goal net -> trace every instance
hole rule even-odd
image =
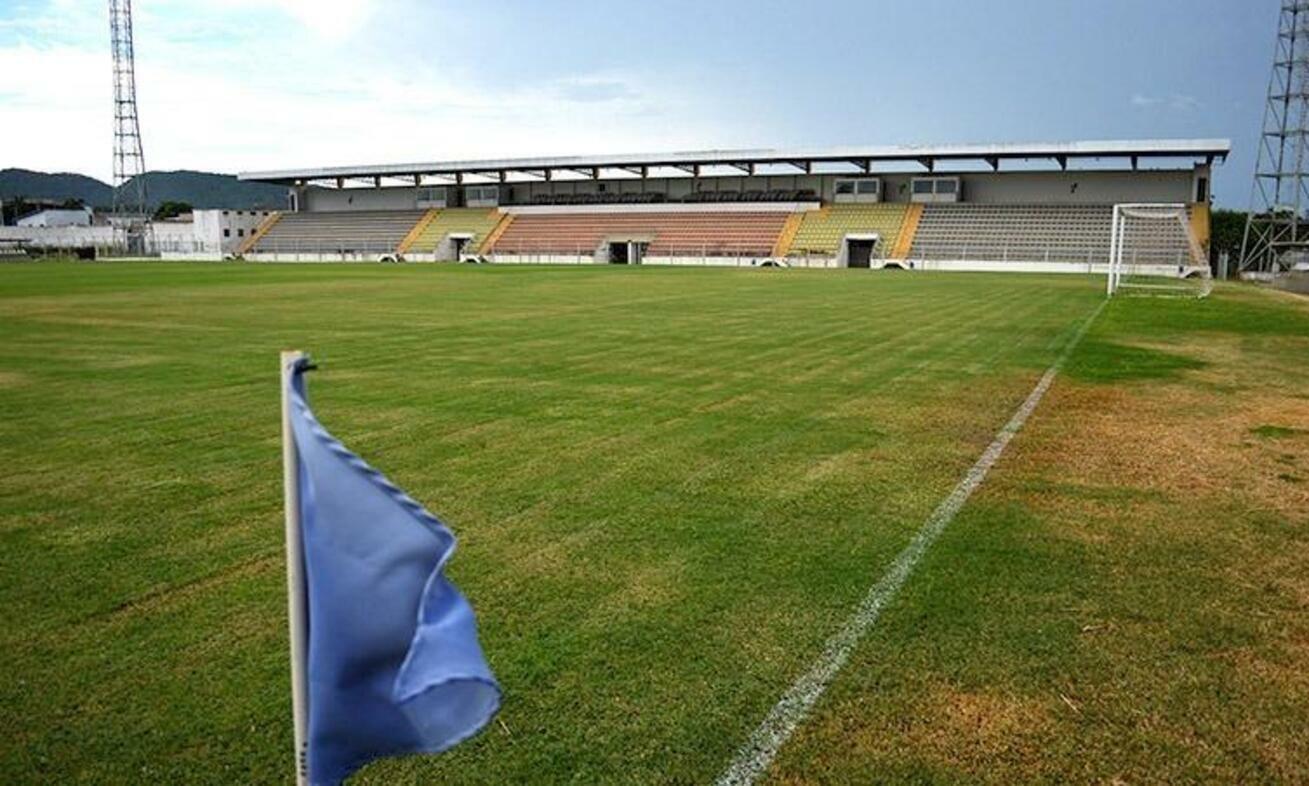
[[[1187,206],[1183,204],[1149,204],[1118,204],[1113,207],[1107,292],[1111,296],[1121,294],[1172,297],[1205,297],[1212,289],[1212,278],[1202,250],[1191,228]]]

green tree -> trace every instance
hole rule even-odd
[[[192,212],[193,208],[191,204],[185,202],[169,201],[164,201],[157,208],[153,216],[154,220],[164,220],[172,218],[188,213]]]
[[[1210,228],[1211,240],[1211,252],[1216,260],[1221,253],[1226,251],[1234,261],[1239,258],[1246,220],[1246,212],[1242,211],[1223,209],[1214,209],[1211,214]]]
[[[2,221],[4,225],[15,225],[18,219],[33,211],[33,206],[20,196],[14,198],[3,200]]]

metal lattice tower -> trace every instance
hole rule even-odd
[[[1309,163],[1306,159],[1306,143],[1309,139],[1309,3],[1302,0],[1284,0],[1282,5],[1247,222],[1243,238],[1240,268],[1244,270],[1275,273],[1301,260],[1309,250],[1309,226],[1305,212],[1309,207]]]
[[[108,0],[113,64],[114,104],[113,222],[129,253],[146,253],[151,237],[145,179],[145,167],[137,106],[131,0]]]

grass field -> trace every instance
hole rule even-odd
[[[449,573],[477,608],[483,644],[507,695],[499,722],[447,756],[384,761],[362,771],[360,783],[709,783],[994,436],[1102,299],[1102,280],[1071,276],[649,269],[35,264],[0,266],[0,648],[0,780],[6,783],[265,783],[291,778],[281,514],[277,350],[303,347],[320,363],[310,390],[325,425],[449,523],[462,540]],[[771,783],[1309,782],[1309,302],[1231,285],[1203,302],[1120,298],[1101,314],[1036,413],[778,757]]]

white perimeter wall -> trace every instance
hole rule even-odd
[[[166,256],[201,256],[212,259],[234,252],[271,212],[263,210],[231,210],[209,209],[194,211],[192,221],[167,221],[153,223],[152,228],[157,249]],[[113,246],[116,242],[113,227],[106,225],[90,226],[28,227],[0,226],[0,240],[22,240],[35,247],[70,249]]]
[[[113,245],[114,233],[112,226],[103,226],[41,227],[26,227],[4,226],[0,227],[0,240],[23,240],[34,246],[50,248],[82,248]]]

